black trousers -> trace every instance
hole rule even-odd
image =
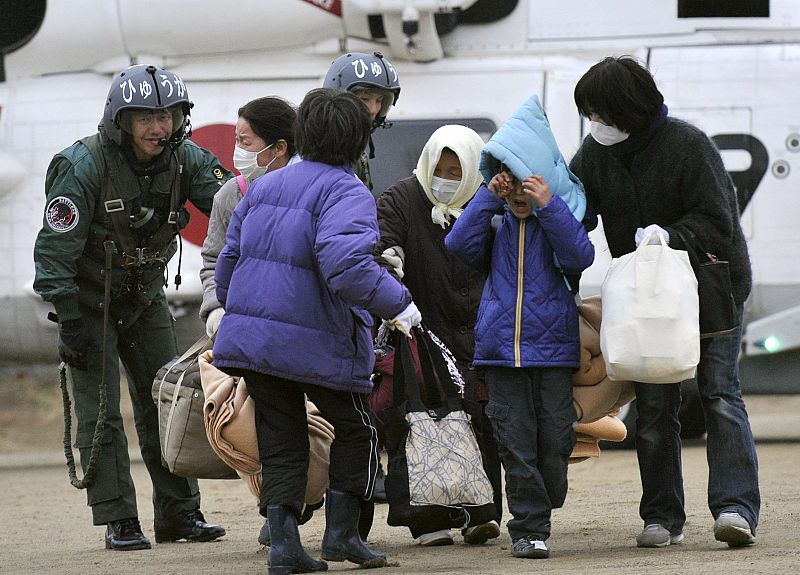
[[[267,505],[284,505],[294,509],[299,516],[303,508],[309,461],[309,447],[305,397],[315,404],[324,418],[335,428],[335,438],[331,446],[329,476],[331,489],[346,492],[364,499],[371,499],[378,465],[377,433],[370,420],[367,395],[330,389],[322,386],[298,382],[250,371],[242,371],[250,396],[254,399],[256,428],[262,472],[262,486],[260,502],[261,514],[265,516]]]
[[[502,467],[498,449],[491,422],[485,411],[488,401],[480,399],[479,387],[486,387],[481,375],[473,365],[463,362],[456,362],[464,375],[465,381],[464,398],[478,405],[478,412],[474,414],[472,424],[482,456],[484,469],[493,488],[493,498],[496,510],[495,519],[499,526],[501,522],[503,510]]]

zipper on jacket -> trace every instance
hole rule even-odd
[[[523,270],[525,238],[525,231],[526,221],[521,219],[519,228],[518,251],[517,280],[517,294],[515,312],[514,356],[515,362],[515,367],[521,367],[521,353],[520,349],[521,331],[523,287],[524,268]]]

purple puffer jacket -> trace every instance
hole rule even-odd
[[[305,160],[257,178],[235,210],[227,231],[226,245],[218,257],[215,274],[217,298],[225,310],[213,349],[215,367],[244,369],[339,390],[367,393],[372,389],[370,378],[374,361],[370,313],[383,318],[393,318],[411,304],[410,292],[375,262],[372,254],[379,237],[374,198],[348,167],[335,167]]]
[[[594,257],[594,248],[582,223],[576,220],[563,200],[557,195],[544,207],[535,209],[535,214],[522,221],[511,213],[503,201],[494,196],[483,185],[456,222],[445,240],[447,248],[469,264],[489,272],[479,309],[476,327],[475,365],[514,367],[577,367],[580,359],[578,314],[576,305],[562,274],[555,266],[554,253],[565,273],[579,273],[591,265]],[[494,238],[491,229],[492,216],[502,210],[503,218]]]

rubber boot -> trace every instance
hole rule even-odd
[[[318,561],[309,556],[302,546],[299,535],[297,515],[288,506],[278,505],[269,505],[267,509],[268,519],[271,541],[268,557],[268,575],[283,575],[323,571],[327,571],[328,565],[323,561]]]
[[[326,498],[326,528],[322,543],[322,558],[331,561],[348,561],[358,564],[364,568],[384,567],[387,563],[385,554],[371,551],[362,540],[358,530],[361,505],[358,496],[343,492],[329,489]]]

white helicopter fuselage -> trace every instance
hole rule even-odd
[[[753,266],[754,288],[746,307],[745,360],[760,368],[748,373],[779,391],[800,391],[789,372],[800,364],[800,238],[793,219],[800,209],[800,122],[795,109],[800,85],[800,7],[796,0],[754,0],[752,17],[691,12],[684,1],[610,0],[604,2],[524,0],[226,0],[158,2],[154,0],[53,0],[27,42],[5,55],[0,96],[0,244],[5,254],[0,279],[0,360],[19,362],[54,360],[57,333],[46,317],[50,307],[33,294],[33,244],[43,219],[45,170],[54,154],[97,128],[111,76],[130,63],[156,63],[182,76],[192,99],[193,140],[215,152],[230,168],[237,108],[258,96],[278,95],[298,104],[307,91],[320,85],[330,62],[344,51],[383,51],[399,72],[402,92],[389,117],[394,127],[375,133],[376,158],[372,162],[376,193],[410,173],[429,134],[443,123],[466,123],[487,138],[532,92],[540,96],[564,157],[571,158],[587,131],[571,97],[576,82],[591,65],[608,55],[630,54],[648,62],[672,115],[694,122],[714,139],[737,186]],[[198,273],[206,220],[198,211],[184,234],[181,290],[167,289],[186,337],[197,337],[203,328],[194,316],[202,293]],[[601,229],[591,235],[597,246],[597,259],[581,281],[583,294],[597,293],[610,260]],[[172,260],[168,277],[174,277],[177,258]]]

